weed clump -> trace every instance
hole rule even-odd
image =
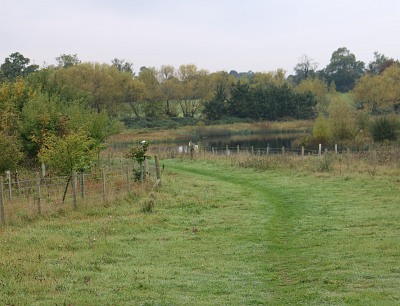
[[[316,165],[316,171],[319,172],[329,172],[333,170],[333,160],[332,156],[328,155],[329,154],[324,154],[322,158],[319,159]]]
[[[148,198],[143,201],[141,205],[141,212],[146,213],[151,213],[154,211],[155,203],[155,196],[154,192],[151,192]]]

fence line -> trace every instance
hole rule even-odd
[[[268,146],[267,147],[259,148],[253,146],[247,147],[238,145],[234,147],[230,147],[227,145],[224,147],[213,147],[207,146],[199,147],[195,153],[200,154],[204,153],[205,154],[207,153],[215,155],[223,155],[230,156],[239,155],[243,153],[254,155],[286,154],[287,153],[301,155],[301,156],[308,155],[318,155],[320,156],[324,153],[329,153],[328,148],[324,148],[324,152],[321,144],[319,144],[319,149],[305,149],[304,145],[300,149],[295,149],[283,147],[279,148],[272,148]],[[194,151],[188,146],[178,146],[180,147],[173,148],[169,147],[152,149],[159,154],[164,153],[189,154]],[[336,154],[343,153],[344,151],[339,152],[337,143],[335,144],[334,149],[329,152],[333,152]],[[346,152],[350,152],[347,149]]]
[[[242,147],[238,145],[234,147],[225,146],[225,148],[205,147],[204,146],[202,150],[206,153],[218,154],[233,155],[238,155],[242,153],[245,153],[253,155],[257,154],[258,155],[280,154],[284,154],[288,153],[302,155],[302,156],[307,155],[321,155],[324,153],[328,153],[328,148],[325,148],[322,152],[322,146],[320,143],[318,150],[312,149],[307,149],[303,146],[297,149],[290,148],[286,148],[284,145],[280,148],[272,148],[268,146],[263,148],[257,148],[253,146],[247,147]],[[336,144],[333,151],[335,154],[339,154],[338,145]]]
[[[79,206],[105,204],[115,199],[126,195],[132,192],[135,187],[140,188],[144,184],[138,183],[131,162],[129,166],[121,163],[113,167],[109,165],[106,169],[95,169],[89,173],[82,173],[73,172],[72,177],[58,176],[48,176],[42,177],[42,172],[36,172],[34,177],[30,177],[24,178],[19,175],[15,175],[15,181],[11,177],[11,173],[6,172],[6,178],[0,175],[0,225],[11,222],[15,219],[30,219],[36,215],[42,215],[49,214],[69,208],[75,209]],[[158,181],[157,186],[161,185],[158,157],[155,157],[156,162],[151,164],[147,164],[147,168],[142,170],[148,172],[147,179],[149,186]]]

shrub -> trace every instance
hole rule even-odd
[[[7,170],[11,170],[15,169],[19,162],[22,160],[23,156],[20,145],[16,138],[16,137],[6,135],[0,132],[0,171],[3,172]]]
[[[329,121],[322,115],[320,115],[316,120],[313,129],[312,136],[313,134],[313,139],[319,143],[326,145],[330,142],[331,138],[331,129],[330,131]]]
[[[381,117],[377,117],[370,126],[370,132],[375,142],[391,141],[395,141],[397,139],[399,130],[400,128],[400,124],[398,120],[395,116],[385,116]]]
[[[324,154],[323,157],[317,160],[316,169],[317,172],[330,172],[333,168],[332,164],[333,162],[333,158],[327,154]]]

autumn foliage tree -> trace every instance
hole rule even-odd
[[[367,112],[376,113],[383,109],[387,109],[398,110],[400,105],[400,68],[396,63],[388,68],[385,69],[382,73],[377,75],[367,74],[360,79],[353,91],[353,97],[356,103],[360,104]]]

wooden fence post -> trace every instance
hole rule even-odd
[[[106,178],[104,169],[101,170],[102,186],[102,194],[104,203],[106,203]]]
[[[304,157],[304,146],[302,146],[301,151],[301,156]]]
[[[251,146],[251,155],[254,155],[254,146]]]
[[[73,196],[73,205],[74,209],[77,209],[77,194],[76,190],[77,186],[77,176],[76,171],[73,171],[72,174],[72,180],[71,180]]]
[[[8,200],[11,201],[12,195],[12,186],[11,177],[11,173],[8,169],[6,172],[5,170],[6,175],[6,179],[8,184]]]
[[[148,159],[145,159],[144,161],[145,181],[148,181],[149,177],[149,170]]]
[[[285,148],[286,147],[282,146],[282,153],[284,156],[285,152]]]
[[[237,145],[237,155],[241,154],[240,153],[240,147],[241,146]]]
[[[215,150],[213,146],[212,148],[212,155],[216,154],[215,153]]]
[[[269,144],[267,147],[267,155],[269,155],[270,151]]]
[[[339,145],[335,144],[335,154],[338,154],[338,146]]]
[[[85,197],[85,184],[84,171],[81,171],[80,174],[80,189],[81,199],[84,199]]]
[[[160,169],[158,156],[154,156],[155,160],[155,164],[156,172],[157,182],[159,179],[159,184],[157,185],[161,187],[162,183],[161,182],[161,174]]]
[[[46,175],[46,167],[45,163],[42,162],[41,167],[41,172],[42,170],[41,174],[42,176],[40,177],[44,178]]]
[[[319,144],[318,155],[321,156],[322,150],[322,144]]]
[[[3,197],[3,176],[0,176],[0,224],[4,224],[5,222],[4,214]]]
[[[17,170],[15,172],[15,177],[14,175],[16,188],[18,190],[20,189],[20,185],[19,174]]]
[[[37,196],[36,198],[37,204],[38,213],[40,216],[41,212],[41,180],[40,173],[38,172],[36,172],[36,180]]]
[[[190,159],[192,160],[194,156],[194,145],[191,140],[190,142],[189,140],[189,147]]]
[[[229,149],[227,144],[226,146],[226,154],[228,157],[229,153]]]

